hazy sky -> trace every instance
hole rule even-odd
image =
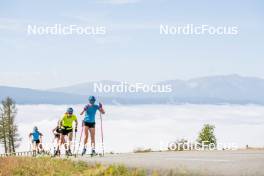
[[[263,0],[255,1],[226,0],[218,1],[210,1],[144,0],[119,0],[57,1],[51,0],[41,1],[0,1],[0,85],[18,86],[43,89],[96,80],[120,80],[136,82],[142,81],[149,82],[172,79],[185,79],[202,76],[225,74],[238,74],[246,76],[255,76],[264,78],[264,61],[263,34],[264,4]],[[59,35],[32,36],[27,34],[27,27],[29,25],[48,25],[61,24],[66,25],[95,26],[106,26],[106,35],[97,36]],[[190,24],[201,25],[205,24],[213,26],[237,26],[239,30],[238,35],[160,35],[160,24],[173,26]]]

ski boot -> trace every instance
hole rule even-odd
[[[86,148],[84,148],[83,147],[82,156],[85,155],[86,152]]]
[[[55,150],[54,155],[54,157],[59,156],[60,156],[60,150]]]
[[[95,149],[92,149],[91,156],[92,157],[97,155],[97,152],[96,154]]]
[[[66,151],[66,155],[68,156],[72,156],[71,150],[69,149],[67,150]]]

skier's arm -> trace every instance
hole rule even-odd
[[[79,114],[81,115],[85,114],[83,113],[86,112],[89,107],[87,104],[83,109],[81,113]]]
[[[85,111],[85,109],[83,109],[83,111],[79,114],[82,115],[83,115]]]
[[[52,132],[53,134],[57,134],[55,133],[57,129],[57,127],[53,129]]]
[[[29,139],[32,135],[32,133],[29,133]]]

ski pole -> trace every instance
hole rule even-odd
[[[104,141],[103,130],[103,126],[102,122],[103,124],[102,118],[102,114],[100,111],[100,115],[101,127],[101,142],[102,152],[102,156],[104,156]]]
[[[29,138],[29,139],[29,150],[31,153],[32,148],[31,145],[32,147],[31,138]]]
[[[74,135],[74,146],[73,153],[75,153],[76,140],[76,132],[77,134],[76,129],[73,130],[75,130]]]
[[[80,138],[78,147],[76,155],[78,155],[81,143],[82,136],[83,132],[83,123],[82,126]]]

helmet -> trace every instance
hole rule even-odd
[[[38,127],[36,125],[33,129],[33,131],[38,131]]]
[[[73,108],[69,107],[66,112],[69,114],[73,114]]]
[[[94,104],[96,100],[97,99],[93,96],[89,96],[89,102],[92,104]]]

